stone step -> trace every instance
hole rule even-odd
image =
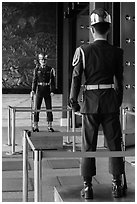
[[[93,200],[85,200],[85,199],[81,197],[80,192],[83,187],[82,185],[69,186],[55,187],[54,188],[54,202],[91,202],[135,202],[135,193],[134,186],[133,186],[130,184],[129,183],[127,194],[125,197],[119,198],[113,198],[112,196],[111,187],[111,183],[109,184],[94,184],[93,186],[93,190],[94,196]]]

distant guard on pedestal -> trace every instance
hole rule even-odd
[[[48,109],[52,109],[52,96],[54,95],[55,87],[55,71],[52,67],[47,65],[48,56],[43,53],[40,53],[38,56],[38,61],[34,70],[32,86],[31,96],[34,100],[34,95],[35,95],[35,101],[34,101],[35,105],[35,110],[40,110],[43,98],[44,98],[45,103],[47,111]],[[52,126],[53,116],[52,112],[50,111],[51,112],[47,112],[48,132],[54,132],[54,130]],[[34,122],[33,131],[35,131],[39,132],[38,121],[39,123],[39,112],[34,112]]]

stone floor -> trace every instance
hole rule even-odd
[[[8,122],[8,106],[26,107],[30,107],[30,96],[26,94],[3,94],[2,97],[2,157],[3,169],[7,164],[7,170],[3,170],[2,173],[3,184],[2,193],[2,202],[22,202],[22,168],[15,168],[14,163],[20,165],[22,161],[22,154],[8,155],[11,150],[11,146],[7,146],[7,142],[8,128],[7,130]],[[68,186],[74,185],[75,181],[82,185],[82,182],[78,165],[73,167],[73,164],[70,164],[70,167],[62,168],[53,168],[48,160],[44,160],[42,170],[42,179],[43,177],[42,184],[43,189],[42,196],[42,200],[45,202],[51,202],[55,201],[54,196],[54,187],[61,188],[59,187],[70,185]],[[31,119],[30,113],[17,113],[16,118],[16,153],[20,152],[22,149],[22,131],[25,129],[31,129],[31,122],[30,117]],[[97,158],[97,175],[95,178],[94,182],[103,184],[104,183],[110,185],[111,181],[111,177],[108,173],[108,163],[107,158],[101,159],[103,158]],[[131,165],[131,161],[133,161],[135,157],[131,157],[126,163],[126,168],[127,180],[130,187],[130,192],[131,190],[134,195],[135,187],[135,168]],[[33,160],[30,154],[29,164],[30,163],[29,177],[31,180],[29,195],[29,202],[33,201],[33,176],[34,178],[33,171]],[[54,119],[53,126],[60,127],[60,120],[62,116],[61,111],[60,113],[54,112]],[[55,95],[52,101],[54,106],[62,106],[62,95]],[[46,120],[45,113],[40,113],[40,129],[46,128]],[[133,202],[135,196],[133,195],[131,199],[128,199],[128,202]],[[100,147],[103,143],[103,142],[100,138],[98,142]],[[77,137],[77,146],[81,140]],[[117,200],[118,203],[123,201]],[[66,161],[64,161],[64,165],[66,165]],[[44,103],[42,105],[44,108]],[[12,166],[10,165],[12,161]],[[108,201],[106,198],[106,202]]]

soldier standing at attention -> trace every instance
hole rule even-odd
[[[34,71],[32,87],[31,95],[32,97],[35,93],[36,94],[35,103],[35,108],[38,110],[40,110],[43,98],[44,98],[46,107],[46,109],[52,109],[52,101],[51,96],[55,95],[54,94],[55,88],[55,69],[47,65],[47,58],[48,56],[42,53],[41,52],[38,56],[38,63]],[[53,116],[52,112],[47,112],[48,131],[50,132],[54,132],[54,130],[52,127]],[[36,112],[34,115],[34,131],[40,132],[39,131],[38,123],[39,121],[39,112]]]
[[[120,121],[119,117],[120,111],[120,107],[122,103],[123,95],[123,51],[122,49],[109,44],[107,41],[107,36],[110,28],[111,22],[111,17],[104,9],[100,8],[93,11],[90,16],[90,30],[93,36],[94,42],[87,45],[83,45],[77,48],[73,60],[73,64],[74,68],[72,76],[72,82],[71,86],[69,103],[75,112],[80,111],[83,115],[83,128],[82,126],[83,145],[84,151],[96,151],[98,132],[99,125],[101,124],[103,129],[104,135],[107,141],[107,146],[110,151],[121,151],[121,147],[122,137]],[[114,198],[122,197],[123,195],[122,175],[124,172],[124,166],[123,157],[114,157],[109,159],[109,173],[112,174],[112,194]],[[95,158],[83,158],[81,164],[81,174],[83,178],[84,183],[84,187],[81,192],[81,196],[84,196],[85,199],[93,199],[92,177],[96,175],[96,167]],[[77,101],[78,99],[78,95],[80,91],[82,74],[84,72],[85,79],[85,88],[83,92],[83,101],[80,110],[80,107]]]

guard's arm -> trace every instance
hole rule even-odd
[[[36,90],[38,81],[37,68],[37,66],[34,70],[32,84],[32,90],[35,94],[36,92]]]
[[[55,91],[55,70],[56,69],[52,68],[50,74],[50,87],[51,95],[53,95]]]
[[[119,106],[121,106],[123,99],[123,50],[121,49],[119,49],[118,57],[119,57],[117,61],[117,66],[116,66],[117,68],[115,74],[115,87],[118,97],[119,102]]]
[[[79,91],[80,93],[81,82],[83,70],[83,65],[82,58],[81,49],[79,48],[77,48],[74,56],[72,65],[74,66],[73,72],[72,75],[72,80],[71,87],[70,91],[69,104],[75,112],[79,111],[80,109],[80,107],[77,100],[78,99]]]

